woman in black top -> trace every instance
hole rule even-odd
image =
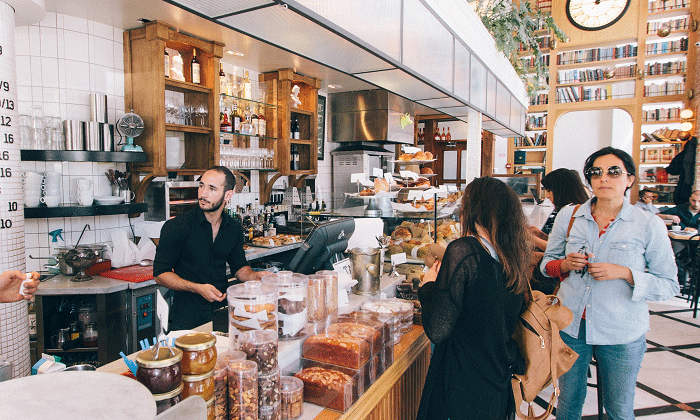
[[[476,179],[467,186],[462,203],[461,218],[463,237],[449,244],[441,264],[436,262],[425,276],[426,283],[417,291],[423,309],[422,320],[425,331],[430,340],[436,344],[429,368],[417,418],[419,420],[504,419],[513,414],[512,394],[510,378],[517,361],[521,361],[516,344],[511,338],[524,304],[523,294],[529,277],[529,248],[527,223],[517,196],[513,190],[501,181],[488,177]]]

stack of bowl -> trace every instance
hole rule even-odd
[[[183,378],[182,363],[183,353],[180,349],[167,347],[159,347],[156,353],[150,349],[143,350],[137,355],[136,362],[138,367],[136,376],[137,380],[149,389],[154,396],[159,414],[182,400],[186,397],[182,395],[183,389]]]
[[[42,196],[42,190],[44,174],[40,172],[30,171],[25,171],[23,178],[24,202],[26,207],[37,207],[40,205]]]

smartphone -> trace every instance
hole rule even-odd
[[[544,201],[542,200],[541,200],[538,193],[535,188],[530,188],[530,191],[534,199],[537,204],[540,204]]]

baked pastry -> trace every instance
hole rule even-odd
[[[427,160],[427,156],[425,152],[420,151],[416,153],[415,153],[413,157],[413,159],[418,160]]]
[[[381,178],[376,178],[374,181],[374,191],[377,192],[382,191],[389,192],[389,184],[385,179]]]
[[[342,412],[349,408],[353,401],[353,392],[352,390],[354,382],[351,376],[336,370],[319,367],[308,367],[293,375],[304,382],[304,401],[312,403]]]
[[[374,354],[379,350],[378,346],[382,343],[381,338],[381,327],[373,327],[364,323],[352,322],[354,321],[346,322],[340,322],[340,321],[328,326],[325,333],[339,333],[344,334],[366,341],[371,345],[370,354]]]
[[[409,161],[413,159],[413,154],[410,154],[404,153],[400,155],[398,159],[400,161]]]
[[[430,186],[430,181],[426,178],[420,178],[415,182],[415,186],[418,187]]]
[[[430,152],[425,152],[426,158],[425,160],[432,160],[434,157],[434,155]]]
[[[406,241],[412,239],[412,234],[410,230],[408,228],[399,226],[392,232],[392,239],[396,240],[400,239]]]
[[[361,196],[373,196],[375,195],[375,191],[371,189],[368,188],[363,190],[358,194]]]
[[[420,170],[420,174],[426,175],[429,174],[434,174],[433,170],[430,168],[426,167],[422,167]]]
[[[304,358],[334,365],[357,369],[363,366],[370,359],[371,342],[371,338],[375,331],[370,327],[364,325],[348,323],[339,323],[330,325],[325,333],[317,334],[307,338],[303,345],[302,353]],[[338,327],[330,328],[334,325]]]

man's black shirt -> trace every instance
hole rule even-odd
[[[213,284],[220,292],[225,293],[228,283],[226,276],[226,262],[230,267],[231,273],[235,273],[241,268],[247,265],[243,248],[243,234],[241,226],[226,213],[222,213],[222,221],[214,241],[212,228],[200,207],[193,210],[166,221],[162,228],[153,267],[153,276],[172,271],[183,279],[200,284]],[[174,298],[169,317],[176,323],[193,326],[191,322],[195,320],[199,324],[203,318],[211,320],[211,311],[226,303],[209,302],[199,294],[183,291],[174,291]]]

